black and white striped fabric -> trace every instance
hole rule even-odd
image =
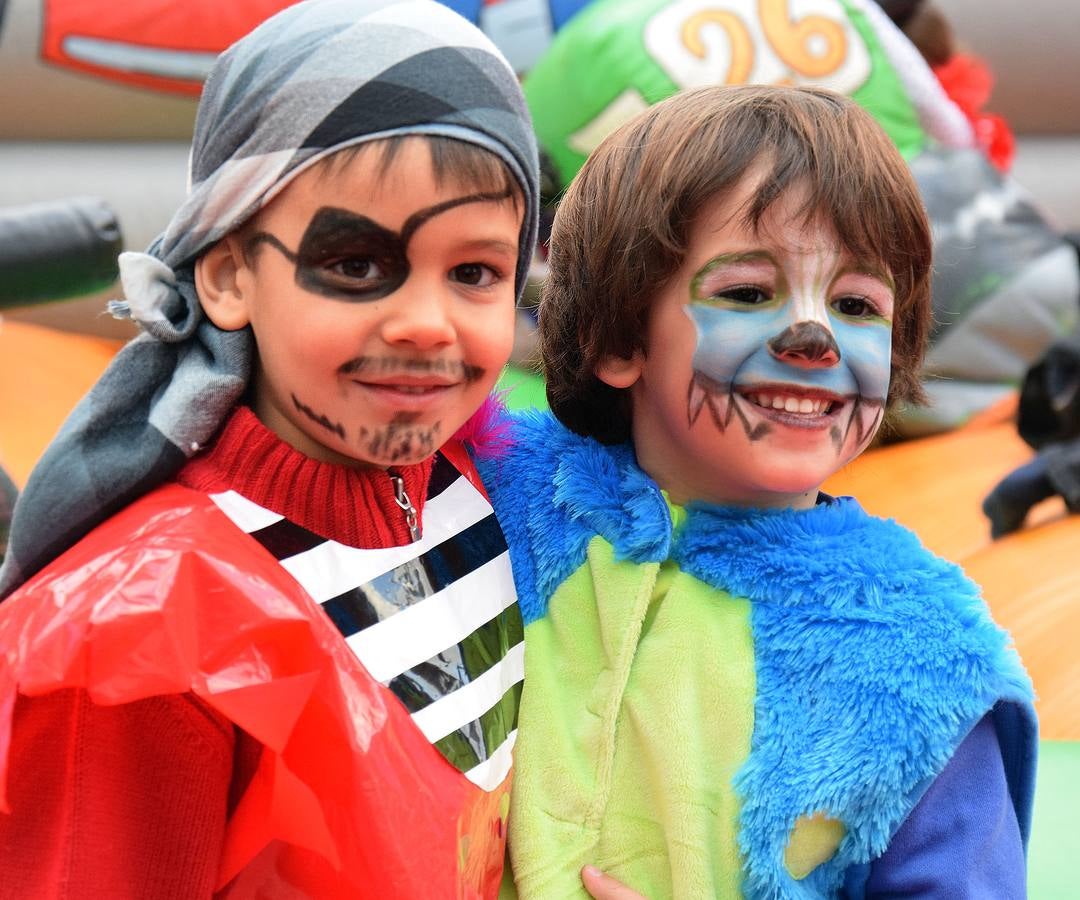
[[[506,542],[488,500],[441,454],[437,454],[425,503],[423,537],[412,544],[384,549],[357,549],[321,537],[231,491],[210,496],[233,523],[267,549],[325,611],[373,678],[387,686],[408,709],[417,728],[471,781],[489,792],[498,786],[509,772],[524,668],[523,632]]]

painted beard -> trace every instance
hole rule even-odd
[[[362,450],[369,458],[381,460],[391,464],[400,462],[411,463],[432,455],[441,443],[442,422],[437,421],[429,425],[417,424],[415,415],[400,413],[390,422],[380,426],[357,426],[355,433],[340,422],[330,419],[326,414],[318,412],[301,401],[293,393],[292,398],[295,409],[307,418],[341,440]]]
[[[688,423],[692,428],[706,408],[714,424],[723,434],[734,420],[742,427],[749,441],[758,442],[774,430],[775,425],[768,421],[752,421],[751,414],[755,411],[754,417],[767,414],[785,418],[789,424],[799,427],[808,427],[809,422],[801,422],[793,417],[806,414],[763,406],[751,400],[748,395],[737,392],[733,382],[720,382],[695,369],[688,390]],[[829,403],[830,408],[819,414],[834,419],[828,425],[830,438],[839,456],[852,433],[855,437],[854,453],[861,453],[869,444],[884,418],[884,400],[853,394]],[[773,393],[766,390],[751,392],[760,395]]]

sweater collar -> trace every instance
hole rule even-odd
[[[184,486],[210,493],[231,490],[317,534],[353,547],[369,548],[405,545],[412,540],[388,470],[351,467],[315,460],[296,450],[263,425],[248,407],[237,407],[213,443],[183,468],[176,479]],[[401,476],[406,493],[421,520],[434,457],[430,457],[417,464],[393,468],[393,474]]]

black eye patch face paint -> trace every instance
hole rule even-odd
[[[301,240],[299,250],[295,253],[289,250],[272,234],[258,231],[248,242],[249,253],[261,243],[266,243],[278,250],[296,266],[295,278],[297,285],[310,292],[331,298],[354,301],[373,301],[386,296],[399,288],[408,276],[410,268],[405,252],[405,246],[398,235],[366,217],[339,208],[323,207],[313,217]]]
[[[478,193],[456,198],[419,210],[408,217],[399,234],[362,215],[337,207],[324,207],[316,212],[302,236],[299,249],[294,253],[270,232],[256,232],[248,241],[246,248],[250,255],[263,243],[278,249],[296,268],[295,280],[298,286],[310,292],[331,298],[355,302],[368,302],[383,298],[397,290],[407,279],[411,269],[407,254],[408,243],[417,230],[434,217],[459,206],[480,202],[500,202],[513,196],[508,190],[503,192]]]

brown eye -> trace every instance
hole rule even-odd
[[[752,306],[767,302],[769,298],[767,294],[759,288],[751,286],[738,286],[740,287],[727,288],[716,292],[712,297],[730,301],[741,305]]]
[[[380,277],[381,273],[377,265],[373,260],[362,258],[351,258],[341,260],[333,264],[331,268],[335,273],[348,279],[365,280],[370,280]]]
[[[482,287],[487,286],[494,282],[498,276],[496,272],[487,266],[479,263],[467,263],[455,267],[451,272],[452,280],[465,285]]]
[[[834,307],[838,313],[845,316],[855,318],[864,318],[878,315],[877,310],[864,298],[856,296],[846,296],[837,299],[834,303]]]

